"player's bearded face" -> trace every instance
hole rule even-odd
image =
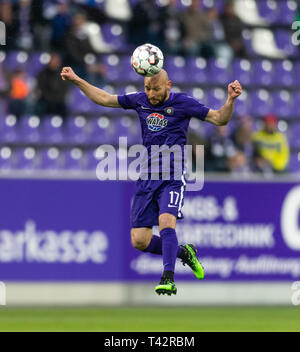
[[[152,105],[159,105],[161,104],[168,98],[169,90],[168,88],[161,86],[150,87],[146,85],[145,87],[145,91],[149,101]]]

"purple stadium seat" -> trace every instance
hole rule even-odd
[[[17,129],[18,125],[18,121],[15,115],[8,115],[0,118],[0,141],[3,142],[14,142],[17,140],[18,134],[18,130]]]
[[[276,113],[279,117],[286,118],[288,119],[293,118],[293,111],[292,113],[293,104],[292,106],[293,101],[291,93],[285,90],[281,90],[281,91],[273,93],[272,95],[273,107],[272,111],[276,112]]]
[[[89,142],[92,143],[100,144],[111,143],[114,131],[113,125],[110,118],[106,116],[103,115],[97,118],[90,118],[88,122],[89,123],[88,130],[89,131],[88,138]]]
[[[141,143],[140,128],[139,124],[136,119],[134,120],[128,116],[123,116],[114,120],[114,133],[115,143],[119,144],[119,137],[127,137],[127,141],[128,145],[136,144]]]
[[[300,171],[300,160],[299,153],[297,152],[292,154],[291,154],[289,166],[289,171],[295,173],[299,173]]]
[[[214,88],[216,89],[210,90],[207,93],[207,106],[212,109],[218,109],[222,106],[224,105],[227,96],[227,92],[223,89],[219,88]]]
[[[16,158],[15,155],[14,151],[10,147],[6,146],[2,146],[1,148],[0,146],[0,169],[1,171],[6,170],[10,170],[14,168]]]
[[[199,84],[204,83],[208,83],[210,82],[210,78],[208,72],[208,67],[207,60],[203,58],[199,57],[197,58],[191,58],[187,59],[186,68],[186,81],[192,83]]]
[[[95,103],[94,103],[86,96],[81,92],[81,90],[76,87],[75,87],[71,90],[68,103],[68,107],[71,112],[80,114],[81,113],[88,113],[95,110]]]
[[[89,132],[88,123],[88,119],[82,115],[78,115],[73,117],[69,117],[66,121],[66,139],[68,143],[81,144],[88,142],[88,136]]]
[[[29,56],[26,52],[20,51],[13,51],[9,52],[5,61],[5,68],[9,71],[11,72],[18,68],[20,68],[27,71],[27,69],[29,66]]]
[[[178,56],[169,56],[165,58],[164,67],[165,68],[169,75],[171,80],[177,83],[182,83],[186,82],[186,73],[185,75],[186,60],[185,58]]]
[[[255,85],[268,86],[271,84],[273,75],[273,63],[269,60],[255,60],[253,64],[252,84]]]
[[[35,76],[42,70],[46,67],[50,60],[50,54],[45,52],[37,52],[30,54],[28,68],[27,66],[27,71],[30,76]]]
[[[265,90],[261,89],[257,91],[253,91],[250,96],[251,100],[250,101],[250,109],[249,113],[252,115],[257,116],[263,116],[271,112],[272,112],[272,102],[270,93]]]
[[[277,22],[278,18],[278,14],[279,8],[277,2],[278,1],[259,0],[260,1],[256,1],[256,3],[258,7],[258,11],[261,17],[262,17],[270,23],[272,24]]]
[[[294,21],[297,16],[297,5],[296,1],[287,1],[283,0],[278,2],[277,23],[280,24],[287,25],[289,28],[291,24]]]
[[[125,30],[123,26],[119,24],[113,23],[106,23],[102,25],[101,24],[101,28],[103,36],[105,42],[114,46],[115,49],[126,49],[127,45]]]
[[[73,149],[68,149],[63,152],[64,156],[64,169],[69,170],[83,170],[85,166],[84,160],[85,162],[84,152],[82,149],[78,148],[71,148]]]
[[[63,155],[60,149],[59,149],[55,147],[52,147],[48,148],[43,148],[40,152],[40,168],[46,170],[53,171],[61,169],[63,169]]]
[[[297,124],[291,124],[291,127],[289,135],[289,139],[291,147],[300,150],[300,123],[295,123]]]
[[[292,118],[299,118],[300,116],[300,91],[297,91],[293,93],[293,99],[292,114]]]
[[[229,69],[224,60],[220,59],[210,59],[208,65],[209,74],[210,82],[214,83],[215,84],[223,84],[229,80]]]
[[[249,113],[250,105],[250,97],[249,92],[244,89],[242,95],[236,100],[235,105],[234,114],[237,115],[245,115]]]
[[[115,81],[119,81],[122,76],[123,71],[122,68],[124,64],[122,63],[121,65],[121,59],[119,55],[113,54],[108,54],[104,55],[101,55],[101,62],[107,67],[107,71],[108,73],[107,78],[108,80],[113,82]],[[128,70],[129,70],[129,65],[126,65]]]
[[[24,116],[20,118],[19,124],[18,137],[18,141],[26,143],[36,143],[40,141],[41,133],[41,122],[39,117],[37,116],[31,115],[33,116]]]
[[[279,60],[281,61],[276,61],[274,64],[274,72],[272,81],[272,85],[279,85],[283,86],[290,87],[297,84],[297,80],[294,73],[294,65],[291,61],[287,60],[282,60],[284,61]]]
[[[132,83],[136,82],[140,82],[142,85],[144,77],[136,73],[133,69],[131,65],[130,58],[130,56],[126,55],[120,57],[119,69],[117,71],[118,76],[117,81],[119,81],[121,76],[123,81],[127,81]],[[111,76],[109,70],[108,75]]]
[[[252,34],[251,30],[247,29],[244,29],[242,32],[243,42],[245,46],[247,54],[251,57],[256,57],[258,56],[256,52],[254,50],[252,44]]]
[[[101,159],[97,158],[97,150],[96,148],[94,149],[90,149],[85,152],[86,164],[86,169],[89,170],[96,170],[98,164],[100,160]]]
[[[276,30],[274,34],[276,43],[279,49],[281,49],[287,54],[292,57],[296,57],[299,56],[299,48],[296,46],[294,46],[291,40],[292,32],[291,30],[279,29],[277,30]]]
[[[196,86],[194,87],[185,89],[185,91],[184,91],[187,95],[192,97],[199,101],[201,103],[205,105],[207,105],[207,94],[206,90],[203,89]]]
[[[44,117],[42,121],[41,136],[41,140],[45,143],[53,143],[57,144],[64,143],[65,141],[65,137],[63,121],[62,117],[58,116],[47,116],[49,117]]]
[[[232,67],[231,80],[233,81],[237,79],[238,80],[239,80],[242,85],[251,85],[249,84],[254,83],[256,82],[252,82],[252,66],[250,61],[245,59],[234,59],[232,63]]]
[[[37,149],[30,147],[24,147],[26,148],[21,148],[16,151],[16,155],[17,161],[16,166],[18,169],[27,170],[34,170],[38,168],[39,164],[39,160],[38,153]]]

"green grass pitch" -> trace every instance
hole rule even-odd
[[[88,331],[111,332],[191,332],[214,331],[300,331],[300,307],[180,307],[176,308],[170,307],[145,307],[83,308],[14,308],[0,307],[0,331],[41,331],[62,332],[66,331],[73,332]]]

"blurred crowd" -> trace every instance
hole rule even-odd
[[[128,44],[139,45],[146,42],[150,42],[162,48],[164,52],[185,55],[200,55],[206,57],[223,55],[228,56],[245,56],[246,54],[242,38],[243,23],[235,14],[232,1],[226,0],[223,12],[219,13],[215,7],[204,10],[201,0],[191,0],[190,6],[179,9],[177,0],[160,1],[154,0],[144,0],[136,1],[132,7],[129,1],[107,0],[103,1],[89,0],[2,0],[0,6],[0,19],[6,24],[7,38],[6,51],[15,48],[26,50],[58,50],[76,62],[82,61],[80,56],[88,52],[106,52],[114,49],[101,38],[101,26],[111,20],[121,23],[126,29]],[[97,39],[92,35],[98,33]],[[80,53],[75,49],[81,47]],[[104,2],[104,7],[98,4]]]
[[[285,135],[278,130],[278,118],[273,114],[268,114],[259,121],[260,127],[255,130],[253,116],[247,115],[238,116],[234,122],[234,128],[229,125],[215,127],[213,132],[207,136],[197,136],[191,133],[189,137],[189,142],[194,145],[204,145],[205,159],[204,169],[209,172],[228,172],[239,177],[253,172],[262,174],[266,176],[274,174],[280,174],[288,171],[290,153],[288,141]]]
[[[119,51],[110,43],[106,42],[102,33],[102,26],[112,20],[116,23],[120,23],[125,30],[128,55],[135,46],[148,42],[152,43],[160,47],[166,55],[170,54],[185,56],[220,57],[228,61],[235,57],[247,57],[242,35],[243,23],[235,14],[232,0],[226,0],[222,14],[214,7],[203,9],[202,0],[191,0],[189,6],[179,10],[177,0],[162,1],[150,0],[135,1],[133,7],[129,1],[107,0],[103,1],[89,0],[0,0],[0,20],[6,24],[6,45],[0,48],[5,51],[20,50],[30,53],[36,51],[51,53],[48,65],[31,81],[24,70],[19,68],[9,72],[6,67],[0,63],[0,96],[8,97],[7,112],[19,117],[25,114],[36,114],[41,117],[47,114],[58,114],[65,118],[68,114],[66,100],[69,84],[61,80],[59,73],[63,65],[72,66],[79,75],[88,79],[97,77],[92,83],[101,83],[109,73],[101,60],[87,65],[86,58],[88,54],[98,55]],[[253,119],[249,116],[240,116],[233,132],[226,126],[217,127],[209,137],[204,140],[206,147],[206,171],[228,171],[239,174],[244,172],[257,171],[264,173],[283,172],[288,168],[289,150],[286,138],[277,128],[278,122],[275,114],[264,117],[261,129],[253,133]]]
[[[254,121],[251,115],[243,115],[236,118],[233,126],[229,125],[215,127],[210,135],[198,135],[190,133],[188,142],[194,145],[204,145],[205,161],[204,165],[205,171],[212,172],[228,172],[238,177],[250,175],[248,173],[259,173],[265,176],[284,173],[288,171],[290,156],[290,148],[285,134],[279,131],[278,126],[279,121],[276,115],[270,113],[264,116],[259,123],[259,127],[254,129]],[[193,166],[196,166],[195,153],[194,154]]]

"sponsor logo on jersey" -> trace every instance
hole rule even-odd
[[[146,119],[146,122],[148,126],[148,129],[152,131],[159,131],[166,127],[168,123],[168,120],[164,118],[164,116],[158,113],[153,113],[149,115],[148,115]]]

